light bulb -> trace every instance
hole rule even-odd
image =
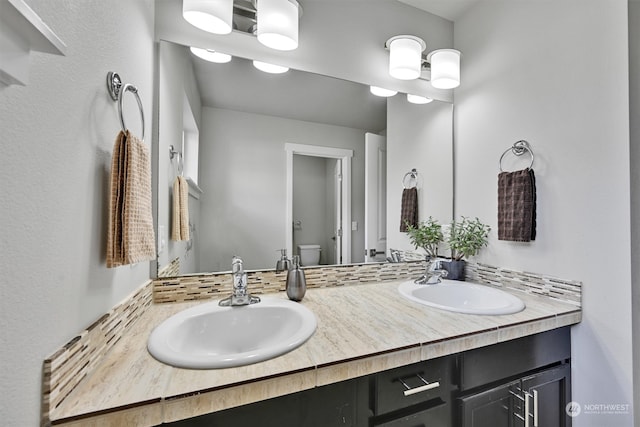
[[[384,97],[389,97],[393,96],[397,94],[397,91],[387,89],[380,87],[374,86],[370,86],[370,92],[375,95],[377,96]]]
[[[433,101],[433,99],[427,97],[416,95],[411,94],[407,94],[407,101],[414,104],[425,104],[429,103]]]
[[[287,51],[296,49],[298,46],[298,15],[299,11],[297,2],[289,0],[259,0],[257,3],[257,40],[264,45],[273,49]]]
[[[452,49],[439,49],[430,53],[427,58],[431,65],[431,83],[433,87],[441,89],[451,89],[460,86],[460,60],[461,54],[459,51]]]
[[[232,60],[232,56],[231,55],[211,50],[194,47],[189,47],[192,53],[200,58],[210,62],[219,63],[226,63]]]
[[[420,77],[422,69],[422,52],[425,48],[425,43],[420,38],[412,36],[395,36],[387,42],[390,51],[389,62],[389,73],[392,77],[403,80],[412,80]]]
[[[233,8],[233,0],[183,0],[183,18],[192,25],[204,31],[216,34],[229,34],[232,30]]]
[[[260,61],[254,60],[253,63],[254,67],[264,72],[275,74],[279,74],[287,72],[289,69],[288,67],[282,66],[277,65]]]

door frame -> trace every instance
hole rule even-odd
[[[387,190],[386,185],[386,153],[387,141],[385,136],[367,132],[365,136],[365,212],[364,231],[365,263],[378,262],[384,262],[387,250],[387,241],[386,194]],[[384,152],[384,175],[381,167],[381,152]],[[373,250],[382,252],[371,257],[369,251]],[[384,192],[380,193],[383,188]]]
[[[341,202],[342,210],[342,242],[341,246],[342,260],[342,264],[351,263],[351,165],[353,154],[353,150],[293,143],[285,143],[286,161],[286,211],[285,218],[286,222],[285,226],[286,234],[286,247],[289,254],[293,255],[293,155],[300,155],[336,159],[342,160],[342,198]]]

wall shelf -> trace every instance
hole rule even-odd
[[[28,81],[29,69],[29,56],[31,51],[36,51],[51,54],[64,56],[66,52],[66,45],[38,15],[22,0],[0,1],[0,88],[12,85],[26,85]]]
[[[196,199],[200,199],[200,197],[203,192],[201,188],[195,183],[191,177],[187,177],[187,181],[189,186],[189,194]]]

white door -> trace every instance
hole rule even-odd
[[[334,174],[335,216],[334,227],[335,255],[334,264],[342,264],[342,236],[343,232],[342,215],[342,173],[341,160],[337,159],[335,162]]]
[[[386,138],[377,134],[365,133],[365,262],[378,262],[386,259],[386,153]]]

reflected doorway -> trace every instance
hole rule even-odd
[[[305,263],[328,265],[341,263],[341,159],[299,155],[293,156],[293,255],[300,255],[299,250],[300,246],[308,248],[306,252],[307,256],[312,258],[317,255],[317,261],[301,260]],[[319,246],[319,251],[315,250],[315,246]]]
[[[286,143],[285,148],[287,159],[287,206],[286,210],[287,250],[289,254],[298,254],[297,245],[319,244],[322,249],[320,259],[323,264],[342,264],[351,262],[351,234],[345,226],[351,223],[351,161],[354,151],[345,149]]]

